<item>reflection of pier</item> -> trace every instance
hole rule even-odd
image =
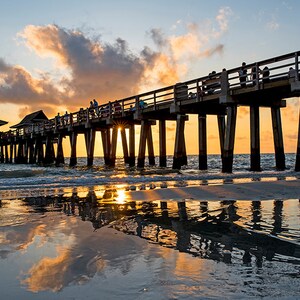
[[[120,132],[125,163],[134,166],[136,161],[135,144],[135,131],[136,125],[140,125],[139,146],[137,160],[137,167],[144,167],[146,147],[148,151],[149,164],[154,165],[154,148],[152,134],[152,127],[158,120],[159,130],[159,166],[166,167],[166,121],[172,121],[176,123],[176,130],[174,146],[173,169],[179,169],[183,165],[187,164],[186,141],[184,132],[185,124],[188,119],[188,114],[197,114],[198,121],[199,169],[207,170],[207,115],[215,115],[218,123],[223,172],[232,172],[237,110],[237,106],[245,106],[250,108],[250,166],[252,171],[260,171],[260,134],[259,111],[261,107],[267,107],[271,110],[276,167],[280,170],[285,169],[285,159],[281,118],[281,108],[286,107],[286,99],[300,95],[299,72],[299,51],[281,56],[250,64],[245,66],[249,76],[242,84],[238,74],[240,67],[203,77],[159,89],[101,105],[95,108],[83,109],[73,113],[48,120],[48,118],[38,118],[32,119],[33,115],[28,115],[18,124],[13,127],[17,130],[1,133],[0,144],[0,154],[1,162],[29,163],[64,164],[63,139],[68,136],[71,145],[70,166],[77,165],[77,156],[76,151],[78,134],[84,135],[85,139],[88,166],[93,165],[94,155],[94,148],[96,141],[96,132],[100,132],[102,143],[105,165],[115,166],[118,131]],[[295,169],[300,172],[300,121],[299,123],[298,144]],[[260,76],[256,70],[263,70],[266,66],[269,70],[269,75]]]
[[[235,251],[235,260],[237,256],[246,264],[256,261],[257,266],[261,266],[264,260],[276,260],[294,263],[300,263],[300,245],[288,238],[284,238],[283,221],[283,201],[273,201],[273,212],[271,209],[265,217],[262,211],[262,202],[258,201],[246,202],[229,201],[213,202],[200,201],[196,207],[194,200],[192,209],[189,201],[174,202],[170,201],[144,202],[139,201],[121,202],[116,201],[118,194],[116,190],[111,189],[104,192],[102,196],[98,196],[92,191],[82,198],[75,193],[69,197],[63,196],[40,198],[32,198],[27,201],[39,212],[46,210],[50,206],[67,214],[80,217],[84,221],[91,222],[95,230],[112,223],[114,228],[128,234],[133,234],[152,241],[161,245],[169,247],[201,257],[231,263]],[[244,216],[246,206],[247,202],[247,212]]]

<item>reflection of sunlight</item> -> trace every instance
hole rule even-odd
[[[126,198],[125,191],[123,190],[119,190],[118,192],[118,196],[116,198],[117,203],[120,204],[124,204],[126,202]]]

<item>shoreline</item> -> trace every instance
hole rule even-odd
[[[177,201],[190,200],[211,201],[234,200],[246,200],[250,201],[257,200],[277,200],[300,199],[300,179],[296,178],[289,179],[281,179],[269,181],[225,182],[220,183],[196,184],[181,186],[171,186],[164,188],[157,185],[154,189],[149,189],[149,182],[146,190],[139,190],[141,184],[132,185],[137,190],[128,190],[131,186],[124,184],[117,185],[113,184],[109,185],[73,186],[68,186],[52,188],[41,187],[37,188],[29,188],[11,189],[0,190],[0,199],[5,200],[12,200],[20,198],[39,197],[47,196],[66,195],[71,196],[74,191],[82,194],[86,194],[90,191],[97,193],[97,200],[101,201],[104,191],[111,189],[115,189],[124,201],[148,201],[169,200]]]
[[[206,200],[211,201],[234,200],[246,200],[250,201],[257,200],[277,200],[296,199],[300,199],[300,179],[294,180],[283,180],[264,182],[255,182],[237,183],[214,185],[188,186],[184,187],[158,188],[151,190],[127,191],[125,193],[126,200],[141,201],[172,200],[178,201],[183,200]]]

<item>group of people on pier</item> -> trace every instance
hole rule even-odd
[[[264,83],[268,83],[270,80],[270,72],[268,66],[265,66],[262,70],[258,67],[254,66],[251,68],[250,78],[249,80],[246,64],[247,63],[243,62],[241,67],[238,73],[241,87],[243,88],[247,86],[247,82],[252,82],[252,84],[254,87],[259,79],[261,73],[262,77],[263,84]]]

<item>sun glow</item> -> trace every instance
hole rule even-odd
[[[118,190],[118,194],[116,198],[117,199],[115,199],[118,204],[122,204],[126,203],[126,198],[127,198],[124,190]]]

